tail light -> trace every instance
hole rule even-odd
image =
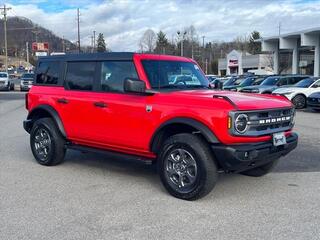
[[[25,96],[25,107],[28,111],[28,93],[26,93]]]

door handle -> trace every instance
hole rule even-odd
[[[57,99],[57,102],[63,104],[67,104],[70,102],[66,99],[64,98],[61,98]]]
[[[94,106],[102,108],[106,108],[107,106],[107,104],[103,102],[94,102]]]

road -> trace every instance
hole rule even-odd
[[[161,184],[155,171],[152,167],[126,161],[122,159],[109,159],[99,154],[68,151],[64,163],[55,167],[46,167],[38,165],[31,154],[28,135],[22,128],[22,121],[26,116],[24,105],[24,93],[0,93],[0,157],[1,161],[0,174],[0,239],[179,239],[320,239],[320,200],[320,156],[319,152],[320,136],[320,114],[304,111],[297,112],[295,131],[299,132],[300,140],[298,149],[281,160],[274,172],[262,178],[252,178],[236,174],[221,174],[216,188],[206,197],[194,202],[189,202],[176,199],[167,194]]]

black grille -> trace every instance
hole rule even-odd
[[[233,126],[232,132],[234,135],[251,136],[261,136],[271,134],[276,132],[287,131],[293,127],[294,109],[288,108],[290,109],[285,109],[267,110],[242,112],[235,112],[231,114],[233,119],[233,123],[239,114],[246,114],[248,117],[248,125],[247,130],[243,133],[238,133]]]

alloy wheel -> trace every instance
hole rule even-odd
[[[49,133],[46,129],[42,128],[38,128],[34,136],[34,145],[35,151],[38,157],[41,161],[46,161],[48,157],[49,153],[51,149],[51,138]]]
[[[165,169],[165,175],[167,179],[169,185],[175,189],[180,192],[185,192],[190,190],[194,185],[197,179],[198,168],[195,159],[190,152],[181,148],[173,149],[167,156],[164,163]]]

